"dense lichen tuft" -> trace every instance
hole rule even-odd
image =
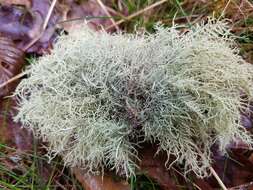
[[[86,28],[61,37],[50,55],[43,56],[28,68],[29,77],[21,82],[16,91],[19,105],[17,118],[24,126],[33,130],[35,134],[47,141],[49,145],[48,149],[52,156],[58,154],[62,156],[66,164],[72,166],[81,166],[92,172],[102,171],[106,168],[114,170],[118,173],[123,173],[128,177],[135,174],[138,158],[137,145],[143,141],[158,144],[158,151],[165,151],[169,157],[177,158],[174,162],[184,167],[185,174],[190,171],[195,172],[197,176],[202,177],[209,175],[209,168],[211,161],[210,147],[217,143],[223,153],[229,143],[241,140],[250,145],[252,141],[250,137],[239,122],[240,118],[240,111],[248,108],[242,99],[242,94],[252,101],[253,68],[241,58],[225,23],[221,22],[210,23],[203,25],[196,25],[188,32],[182,34],[174,28],[166,28],[158,26],[155,34],[117,34],[113,35],[102,32],[93,32]]]

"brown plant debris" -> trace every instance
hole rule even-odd
[[[21,72],[22,67],[24,63],[24,52],[15,46],[15,45],[12,40],[2,35],[0,35],[0,85],[19,73]],[[0,98],[10,94],[10,92],[14,90],[18,82],[14,82],[0,89]]]

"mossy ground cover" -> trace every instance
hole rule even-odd
[[[241,58],[226,23],[209,19],[208,23],[193,26],[188,32],[182,34],[175,28],[165,28],[157,25],[155,34],[121,34],[111,35],[104,32],[95,33],[84,26],[82,30],[75,31],[59,39],[50,55],[45,55],[31,65],[28,71],[29,79],[23,79],[17,88],[15,95],[18,100],[18,112],[16,119],[44,140],[49,142],[49,150],[52,155],[62,155],[67,165],[82,167],[91,172],[102,172],[106,169],[115,170],[118,174],[122,173],[128,177],[135,175],[136,163],[138,157],[137,146],[144,141],[158,144],[158,151],[167,151],[168,161],[171,156],[175,156],[175,163],[183,164],[184,175],[192,171],[199,177],[209,177],[209,168],[212,162],[210,157],[212,145],[217,144],[221,152],[226,153],[226,147],[233,142],[242,141],[250,146],[252,141],[240,122],[240,110],[248,110],[248,104],[243,102],[242,94],[247,97],[249,102],[253,97],[253,66]]]
[[[243,9],[239,1],[230,1],[228,5],[228,1],[192,1],[188,0],[182,1],[177,0],[173,1],[171,0],[161,6],[154,9],[126,22],[121,25],[121,28],[129,32],[135,31],[136,29],[141,30],[141,28],[144,28],[151,32],[154,32],[154,24],[158,21],[160,21],[167,26],[171,26],[173,21],[178,24],[184,25],[182,31],[186,30],[187,31],[189,27],[203,19],[205,20],[205,17],[214,15],[217,18],[221,16],[221,15],[225,18],[231,18],[235,12],[231,13],[230,9],[226,9],[227,5],[231,7],[238,12],[242,11],[244,15],[238,14],[238,18],[233,18],[231,25],[233,28],[233,33],[237,36],[236,40],[241,47],[241,55],[250,62],[252,61],[252,28],[251,30],[252,24],[252,15]],[[152,4],[157,1],[129,1],[124,2],[128,9],[129,13],[133,13]],[[121,11],[119,4],[117,2],[110,4],[112,8],[119,12]],[[133,187],[137,187],[133,179],[131,183]],[[153,188],[153,184],[150,184],[150,188]],[[16,175],[21,177],[23,175]],[[241,9],[235,9],[239,7]],[[139,185],[140,188],[143,185]],[[29,186],[28,189],[32,189]],[[147,186],[144,187],[147,189]]]

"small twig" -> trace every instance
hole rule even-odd
[[[110,17],[110,21],[111,21],[115,28],[119,33],[120,29],[113,18],[108,11],[106,7],[101,0],[96,0],[97,2],[103,10],[108,17]]]
[[[113,14],[118,16],[124,19],[127,17],[123,14],[117,11],[110,7],[106,6],[107,10]]]
[[[104,16],[85,16],[83,17],[74,18],[70,19],[62,20],[56,23],[56,25],[63,24],[69,22],[77,21],[84,20],[99,19],[107,19],[112,17]]]
[[[253,4],[247,0],[245,0],[251,8],[253,8]]]
[[[52,2],[48,11],[48,14],[47,14],[41,30],[39,34],[29,43],[23,48],[23,51],[26,51],[28,49],[42,37],[45,31],[47,26],[52,13],[57,1],[58,0],[53,0],[53,2]]]
[[[193,184],[193,186],[194,186],[199,190],[201,190],[201,188],[195,183],[188,178],[180,172],[174,167],[173,166],[171,167],[172,169],[173,170],[187,181]]]
[[[1,84],[0,85],[0,89],[4,87],[10,83],[11,83],[20,78],[26,75],[28,73],[22,72],[24,73],[21,73],[17,75],[16,75],[8,80]]]
[[[191,27],[191,23],[189,17],[188,16],[180,4],[181,3],[177,0],[176,1],[176,3],[183,15],[185,16],[189,27]]]
[[[228,190],[218,175],[211,165],[207,168],[209,168],[211,173],[217,181],[222,189],[224,190]],[[206,159],[205,158],[201,150],[196,146],[196,150],[197,150],[202,159]]]
[[[238,9],[238,11],[237,11],[235,16],[233,17],[236,18],[241,14],[244,18],[245,20],[246,18],[246,16],[244,12],[241,8],[243,8],[245,2],[243,1],[242,0],[239,6],[237,3],[233,2],[234,4]]]
[[[115,23],[117,26],[123,23],[128,20],[130,20],[135,17],[145,12],[158,6],[168,1],[169,0],[162,0],[160,1],[159,1],[141,10],[136,12],[137,13],[133,13],[133,14],[128,16],[124,19],[122,19],[118,21]],[[108,30],[116,26],[114,25],[110,25],[112,26],[108,26],[108,27],[104,29],[107,30]]]
[[[224,16],[227,9],[231,1],[232,0],[228,0],[228,1],[221,14],[218,19],[219,20]]]
[[[244,189],[248,189],[253,187],[253,182],[249,182],[249,183],[244,184],[234,187],[229,188],[229,190],[237,190]]]
[[[58,186],[64,190],[68,190],[57,180],[55,180],[55,182]]]
[[[222,189],[224,190],[228,190],[222,181],[213,168],[213,167],[210,166],[209,168],[212,174],[215,178],[219,184]]]
[[[122,0],[118,0],[118,7],[121,12],[123,9]]]

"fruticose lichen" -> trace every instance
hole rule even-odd
[[[18,114],[15,118],[25,126],[33,130],[35,134],[48,142],[48,149],[52,157],[57,154],[61,155],[68,166],[80,166],[92,172],[103,171],[110,168],[118,173],[123,173],[128,177],[135,174],[138,161],[138,152],[136,148],[141,143],[146,142],[156,144],[159,151],[167,152],[168,160],[172,155],[176,163],[183,167],[185,174],[190,171],[195,172],[197,176],[204,177],[209,175],[209,168],[211,161],[211,146],[217,144],[222,152],[226,153],[226,146],[232,142],[243,141],[251,146],[252,140],[240,123],[240,111],[247,109],[247,104],[242,99],[242,95],[251,101],[253,96],[253,68],[240,57],[233,38],[224,22],[211,22],[197,25],[187,32],[181,34],[175,27],[167,28],[158,26],[155,34],[108,34],[104,32],[94,32],[85,27],[60,38],[51,54],[39,58],[27,71],[30,76],[26,79],[22,80],[15,93],[18,99]],[[170,163],[165,163],[168,168]]]

